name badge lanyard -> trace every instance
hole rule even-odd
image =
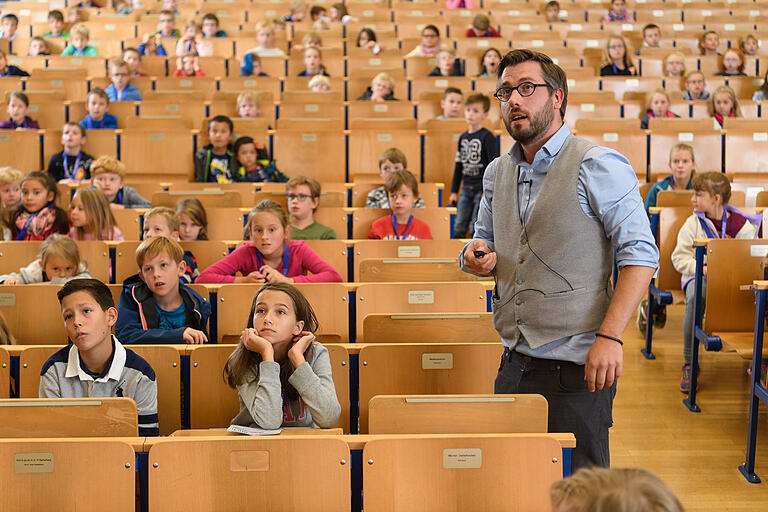
[[[283,243],[283,251],[281,273],[286,277],[289,267],[290,260],[289,253],[287,243]],[[263,261],[263,257],[260,251],[257,250],[257,260],[259,269],[264,265]]]
[[[17,235],[16,238],[17,241],[21,241],[25,240],[29,226],[36,217],[44,208],[33,214],[26,220],[24,225]],[[55,204],[52,202],[45,206],[50,207]]]
[[[399,239],[405,240],[407,237],[408,231],[411,226],[413,219],[413,215],[410,216],[403,235],[401,239],[398,235],[397,223],[396,218],[394,213],[391,217],[394,234],[396,240],[401,240]]]
[[[708,238],[717,238],[717,235],[710,230],[709,227],[704,219],[700,217],[699,220]],[[726,235],[727,213],[725,209],[724,210],[721,227],[721,234],[720,238],[725,240]]]
[[[78,152],[71,174],[68,168],[68,157],[65,151],[63,154],[63,159],[65,175],[70,179],[76,179],[77,171],[81,161],[81,152]]]

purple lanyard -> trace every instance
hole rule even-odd
[[[14,118],[9,118],[9,119],[14,127],[15,128],[27,128],[27,117],[25,116],[23,121],[20,125],[15,122],[16,121],[12,119]]]
[[[71,174],[68,170],[68,158],[65,150],[63,153],[63,159],[65,175],[70,179],[76,179],[77,170],[80,164],[81,158],[81,152],[78,152]]]
[[[287,245],[284,241],[283,247],[283,251],[281,272],[284,276],[288,277],[287,275],[289,268],[290,259],[289,254],[289,250]],[[263,265],[263,257],[260,251],[257,250],[257,261],[260,269]]]
[[[704,218],[699,217],[699,220],[708,238],[718,238],[716,233],[713,233],[709,228]],[[727,216],[727,212],[724,208],[724,210],[721,227],[721,234],[720,238],[725,240],[726,234]]]
[[[409,228],[410,228],[413,220],[413,215],[410,216],[403,235],[401,239],[398,235],[397,223],[396,219],[395,214],[392,214],[392,223],[394,234],[396,240],[401,240],[399,239],[405,240],[407,236]]]

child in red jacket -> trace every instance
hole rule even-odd
[[[392,213],[377,220],[372,224],[368,237],[370,239],[405,240],[432,239],[430,228],[425,222],[414,218],[411,213],[415,203],[418,199],[418,183],[412,173],[406,170],[391,172],[385,179],[385,188]]]

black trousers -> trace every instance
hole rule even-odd
[[[548,428],[549,432],[573,432],[576,438],[576,445],[572,459],[572,469],[594,466],[610,467],[609,440],[609,429],[612,425],[612,405],[616,390],[616,382],[612,387],[589,393],[587,383],[584,379],[584,366],[570,362],[533,358],[505,348],[495,383],[494,389],[496,394],[514,394],[535,393],[543,395],[549,403]]]

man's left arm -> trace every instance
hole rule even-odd
[[[605,317],[597,333],[620,339],[636,308],[645,293],[658,265],[659,254],[638,188],[636,175],[626,158],[614,151],[603,148],[592,148],[586,154],[579,173],[579,199],[585,213],[601,222],[616,254],[616,260],[620,271],[612,299]],[[609,338],[597,336],[586,358],[585,375],[590,391],[612,386],[615,380],[621,375],[623,363],[622,345]]]

